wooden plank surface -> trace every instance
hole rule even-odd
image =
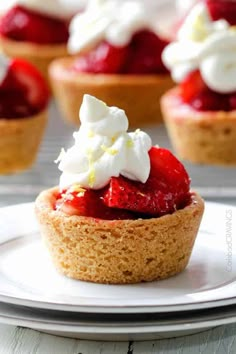
[[[236,324],[233,325],[223,326],[197,334],[189,336],[181,337],[174,339],[168,339],[155,341],[137,342],[97,342],[71,339],[53,336],[31,330],[5,325],[0,325],[0,354],[158,354],[225,354],[236,354]]]

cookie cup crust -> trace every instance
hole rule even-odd
[[[38,150],[47,122],[47,109],[35,115],[26,118],[8,119],[0,118],[0,174],[8,174],[18,172],[29,168],[33,163],[36,157]]]
[[[123,220],[117,220],[111,221],[79,216],[70,216],[54,209],[59,188],[55,187],[41,193],[36,200],[35,210],[43,239],[51,255],[54,264],[60,273],[72,278],[99,283],[108,283],[115,284],[144,282],[167,278],[180,272],[187,266],[200,224],[204,209],[204,202],[198,194],[193,193],[191,204],[173,214],[151,219]]]
[[[55,45],[49,44],[48,45],[42,44],[38,44],[27,42],[16,41],[2,36],[0,36],[0,43],[1,51],[8,56],[14,58],[21,58],[27,60],[37,67],[47,81],[49,82],[48,77],[48,67],[51,61],[55,60],[54,59],[66,56],[68,53],[66,44],[53,44]]]
[[[115,74],[103,74],[77,73],[71,69],[74,58],[62,58],[52,62],[49,68],[49,73],[54,95],[63,114],[64,119],[68,122],[76,125],[80,124],[78,112],[82,103],[83,95],[88,94],[92,95],[105,102],[109,106],[115,106],[124,109],[129,119],[130,125],[138,127],[144,125],[161,123],[162,119],[159,100],[162,94],[167,90],[173,86],[173,82],[168,74],[160,75],[137,75]]]
[[[204,112],[194,110],[188,105],[183,104],[179,95],[179,88],[174,88],[166,93],[161,100],[161,106],[164,119],[172,144],[178,156],[183,159],[195,163],[218,165],[236,165],[236,110],[228,112],[222,111],[208,111]]]

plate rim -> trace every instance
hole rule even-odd
[[[70,304],[66,304],[62,302],[58,302],[42,301],[17,297],[0,293],[0,301],[4,303],[38,309],[47,309],[71,312],[92,313],[122,313],[126,314],[133,313],[149,313],[153,312],[157,313],[196,310],[232,305],[236,303],[236,292],[235,296],[226,298],[212,300],[191,302],[186,304],[154,305],[152,304],[148,305],[121,305],[117,304],[116,306],[112,305],[90,305],[86,304],[80,305]],[[12,210],[19,208],[28,208],[32,213],[32,209],[34,206],[34,201],[29,203],[21,203],[3,207],[0,208],[0,214],[5,213],[12,212]],[[207,205],[218,208],[231,208],[236,211],[236,206],[230,204],[206,201]],[[8,241],[22,237],[21,233],[20,235],[14,237],[9,235],[8,239],[0,242],[0,246]],[[25,236],[38,231],[38,227],[34,230],[24,233]]]
[[[6,309],[2,314],[1,303],[0,306],[0,323],[11,325],[15,325],[40,330],[62,331],[66,333],[70,332],[86,334],[122,334],[144,334],[157,332],[161,334],[163,332],[167,333],[173,331],[185,331],[197,329],[205,329],[236,322],[236,308],[233,313],[229,312],[225,314],[222,307],[219,313],[208,315],[207,313],[194,316],[189,315],[188,318],[181,321],[177,321],[173,320],[173,323],[166,323],[163,321],[158,322],[158,320],[143,322],[123,322],[119,323],[114,321],[107,321],[101,326],[96,325],[100,322],[92,321],[81,321],[67,322],[67,320],[59,321],[53,317],[45,321],[40,313],[35,315],[31,313],[25,316],[21,314],[25,311],[22,308],[14,309],[14,315],[8,314]],[[190,320],[195,317],[198,318],[193,322]],[[17,311],[21,311],[20,315]]]

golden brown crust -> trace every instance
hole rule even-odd
[[[212,164],[221,165],[236,165],[236,111],[226,112],[222,111],[216,112],[199,112],[184,104],[180,103],[178,96],[178,88],[174,88],[166,93],[161,100],[161,104],[164,120],[166,124],[169,135],[176,152],[180,158],[188,160],[194,163]]]
[[[138,127],[142,125],[160,123],[162,120],[161,116],[159,100],[162,94],[168,89],[174,85],[169,75],[121,75],[99,74],[76,73],[68,69],[72,65],[74,58],[62,58],[54,61],[50,66],[49,72],[55,97],[64,116],[67,121],[74,124],[79,125],[79,109],[81,105],[84,94],[90,94],[100,99],[105,102],[110,106],[116,106],[125,110],[129,119],[130,125]]]
[[[48,67],[51,61],[55,60],[54,59],[62,57],[68,54],[66,44],[46,45],[37,44],[26,42],[15,41],[4,37],[0,37],[0,46],[3,53],[10,57],[16,58],[22,58],[28,60],[38,68],[47,81],[48,79]]]
[[[47,111],[45,110],[34,116],[25,118],[11,119],[0,119],[0,174],[5,174],[14,173],[25,169],[31,166],[35,159],[47,121]]]
[[[58,188],[53,188],[41,193],[38,197],[35,204],[36,215],[38,220],[43,238],[51,254],[54,263],[57,269],[66,276],[77,279],[101,283],[132,283],[167,278],[182,271],[188,263],[201,220],[204,208],[204,203],[200,196],[194,193],[190,205],[170,215],[163,216],[159,218],[130,220],[119,220],[109,221],[77,216],[69,216],[59,211],[52,210],[58,193]]]

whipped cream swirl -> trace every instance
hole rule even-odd
[[[166,66],[170,69],[173,79],[177,82],[183,81],[188,74],[194,70],[199,69],[202,77],[207,86],[214,91],[221,93],[229,93],[236,90],[236,29],[232,27],[224,20],[212,21],[204,3],[198,3],[192,10],[186,19],[178,34],[178,41],[174,42],[165,48],[162,55],[163,60]]]
[[[65,152],[63,149],[58,159],[60,161],[59,168],[62,172],[60,179],[60,189],[62,190],[73,184],[77,184],[85,188],[98,189],[102,188],[108,184],[112,176],[116,177],[122,175],[132,180],[145,183],[149,176],[150,172],[150,159],[148,153],[152,145],[150,137],[139,129],[131,133],[127,133],[128,125],[128,120],[124,111],[115,107],[109,107],[103,102],[90,95],[84,95],[83,102],[80,111],[81,128],[73,134],[75,141],[74,145]]]
[[[75,54],[88,49],[96,45],[103,40],[105,40],[115,46],[124,46],[129,43],[134,33],[142,29],[149,29],[154,32],[158,32],[156,17],[155,12],[151,10],[152,8],[139,1],[101,0],[90,0],[85,12],[77,15],[73,18],[70,27],[70,36],[68,44],[68,49],[71,54]]]
[[[48,0],[15,0],[15,4],[21,5],[28,9],[51,17],[55,17],[61,19],[68,19],[72,17],[73,16],[85,6],[85,1],[83,0]]]

